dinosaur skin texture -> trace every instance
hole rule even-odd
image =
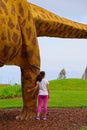
[[[27,2],[27,0],[0,0],[0,66],[7,65],[15,65],[20,67],[21,71],[22,92],[23,102],[23,109],[20,114],[15,118],[18,119],[22,120],[26,119],[27,120],[33,117],[35,113],[36,109],[37,93],[38,90],[34,91],[35,86],[36,78],[40,71],[40,58],[37,37],[42,36],[56,37],[65,38],[87,38],[87,26],[82,24],[78,23],[72,21],[58,16],[40,7]]]

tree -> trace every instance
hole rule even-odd
[[[87,80],[87,66],[86,66],[85,70],[82,76],[82,79]]]
[[[65,79],[66,77],[66,72],[64,68],[60,71],[60,72],[58,76],[58,79]]]

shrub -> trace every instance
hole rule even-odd
[[[12,86],[0,87],[0,96],[1,100],[3,98],[8,98],[17,97],[21,96],[21,86],[14,85],[16,86]]]

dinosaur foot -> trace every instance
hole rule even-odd
[[[23,108],[23,109],[20,113],[20,114],[16,116],[16,119],[19,120],[28,120],[34,118],[36,113],[35,114],[36,109],[34,108]]]

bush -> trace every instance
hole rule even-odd
[[[7,98],[18,97],[22,95],[21,92],[21,86],[14,85],[16,86],[12,86],[0,87],[0,99],[5,98]]]

